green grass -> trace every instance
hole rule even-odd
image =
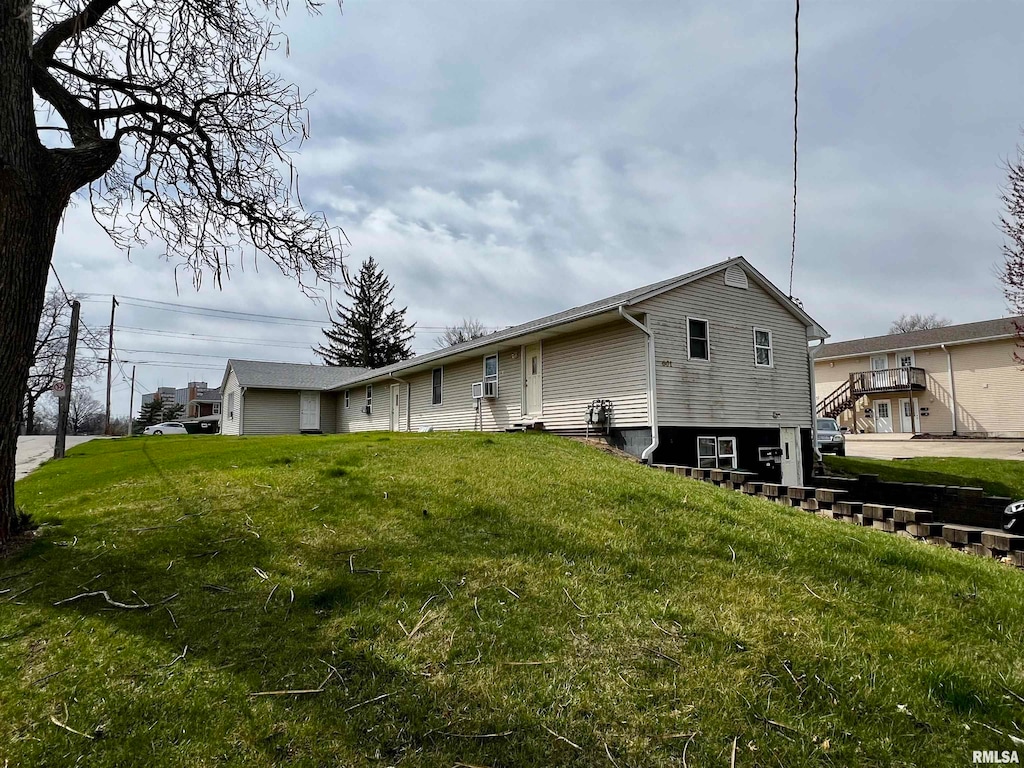
[[[1016,499],[1024,498],[1024,461],[996,459],[964,458],[934,458],[928,457],[893,460],[885,460],[824,455],[825,465],[834,474],[855,476],[861,474],[876,474],[884,481],[982,487],[988,495],[1012,497]]]
[[[1009,749],[1024,720],[1024,575],[1004,565],[837,523],[625,462],[550,435],[437,434],[259,438],[180,437],[91,442],[17,484],[18,500],[43,524],[37,541],[0,565],[0,664],[0,759],[11,765],[331,766],[679,766],[729,765],[735,741],[737,766],[967,765],[973,749]],[[121,602],[172,600],[147,610],[117,610],[96,596],[54,606],[54,602],[100,588]],[[313,689],[320,693],[252,697],[256,692]]]

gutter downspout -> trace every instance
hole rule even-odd
[[[649,328],[624,311],[624,305],[618,305],[618,312],[623,318],[637,327],[647,336],[648,384],[648,406],[652,432],[652,442],[641,454],[641,461],[649,464],[659,444],[659,428],[657,414],[656,379],[655,350],[655,344],[653,335]]]
[[[411,432],[411,386],[407,380],[391,375],[390,378],[406,386],[406,432]]]
[[[825,339],[819,339],[818,347],[808,348],[808,357],[811,411],[812,423],[812,439],[813,451],[817,463],[823,462],[823,458],[818,445],[818,440],[816,398],[816,382],[814,365],[816,355],[821,349],[825,342]],[[854,406],[855,424],[856,422],[856,411]]]
[[[944,343],[939,346],[946,353],[948,366],[951,400],[952,422],[952,436],[958,436],[957,423],[957,405],[954,374],[952,363],[951,352]]]

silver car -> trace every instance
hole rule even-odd
[[[146,427],[143,432],[144,435],[183,434],[187,434],[187,431],[183,424],[178,422],[165,422]]]
[[[817,444],[818,450],[822,453],[832,453],[838,456],[846,456],[845,437],[834,418],[817,418]]]

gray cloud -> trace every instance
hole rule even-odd
[[[785,290],[789,274],[792,90],[792,7],[790,3],[589,3],[437,2],[389,4],[348,0],[341,15],[331,9],[315,19],[295,14],[285,21],[291,51],[274,65],[311,96],[312,135],[297,157],[305,201],[345,228],[352,241],[351,264],[374,254],[395,281],[397,299],[423,327],[441,326],[467,315],[501,327],[742,253]],[[1000,160],[1013,152],[1024,115],[1014,100],[1024,59],[1014,33],[1024,21],[1024,6],[1014,2],[912,4],[813,4],[802,11],[800,212],[794,292],[836,339],[881,333],[900,312],[937,312],[959,323],[1002,315],[1005,309],[992,269],[1000,257],[999,210]],[[55,258],[66,285],[79,291],[140,296],[278,315],[324,317],[324,306],[312,303],[268,264],[236,271],[223,291],[174,294],[174,266],[158,260],[151,249],[125,260],[78,208],[70,213]],[[310,361],[317,328],[263,325],[125,308],[124,325],[230,337],[292,341],[295,346],[260,346],[172,337],[118,334],[118,346],[219,356],[174,358],[179,364],[220,367],[227,356]],[[139,370],[149,386],[184,383],[188,369],[147,364]],[[102,304],[88,304],[86,321],[106,325]],[[419,352],[434,347],[426,330],[416,339]]]

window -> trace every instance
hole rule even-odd
[[[366,385],[365,408],[365,412],[368,414],[372,414],[372,385]]]
[[[708,326],[708,322],[704,320],[688,318],[688,350],[690,359],[709,360]]]
[[[697,438],[698,460],[698,467],[703,468],[736,469],[737,465],[736,439],[732,437],[719,437],[707,436]]]
[[[914,353],[912,352],[900,353],[897,356],[899,367],[903,368],[914,367],[915,364]]]
[[[484,358],[483,392],[484,396],[490,398],[497,397],[498,373],[498,355],[494,354]]]
[[[234,414],[235,394],[235,392],[228,393],[227,401],[228,415],[229,420],[234,420]]]
[[[771,367],[773,363],[772,338],[771,331],[765,329],[753,328],[755,366],[763,367]]]
[[[442,405],[443,368],[439,368],[432,369],[432,405]]]
[[[343,407],[347,409],[350,407],[350,390],[345,390],[343,394]]]
[[[221,402],[214,402],[212,408],[212,414],[216,415],[221,413]]]

